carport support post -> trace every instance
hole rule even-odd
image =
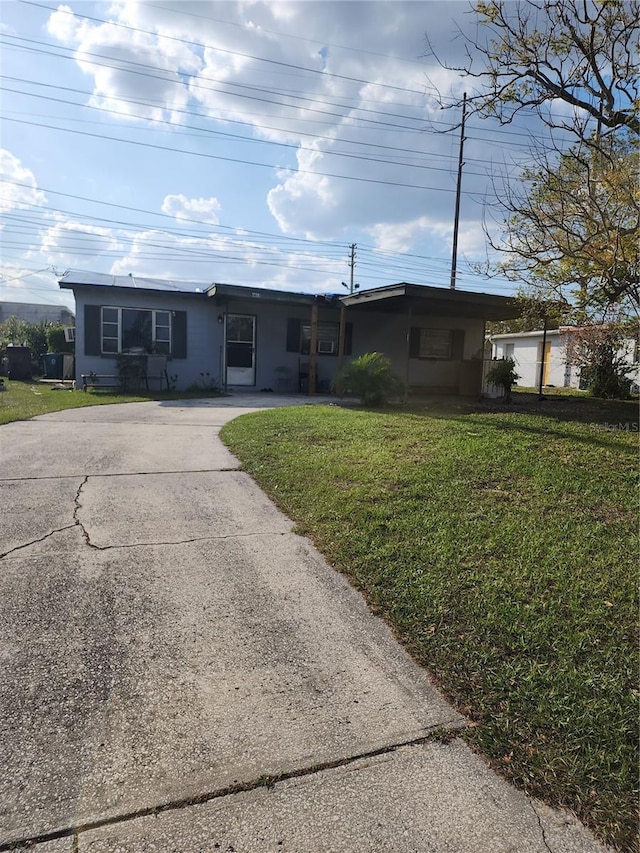
[[[317,345],[318,310],[317,303],[312,304],[311,315],[310,344],[310,360],[309,367],[308,390],[309,395],[316,395]]]
[[[406,343],[406,355],[405,378],[405,385],[404,402],[406,402],[408,398],[409,388],[410,362],[410,346],[411,332],[412,310],[412,306],[409,305],[407,316]]]
[[[547,333],[547,319],[545,315],[543,323],[543,331],[542,348],[540,366],[539,389],[538,400],[544,400],[545,398],[543,394],[543,382],[545,366],[545,352]]]
[[[346,320],[346,308],[343,302],[340,309],[339,330],[338,353],[338,367],[337,371],[339,375],[342,368],[344,355],[345,334]]]

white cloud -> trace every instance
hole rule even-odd
[[[37,189],[37,181],[32,171],[23,165],[19,159],[6,149],[0,149],[0,180],[2,184],[2,194],[0,198],[0,211],[7,212],[15,208],[26,207],[32,205],[44,205],[47,200],[45,193]]]
[[[86,27],[84,22],[75,17],[70,7],[66,5],[60,5],[56,11],[52,13],[47,23],[47,30],[52,36],[65,44],[72,44],[82,38],[82,30]]]
[[[314,271],[314,285],[318,291],[334,290],[336,280],[344,276],[344,263],[340,260],[330,259],[303,249],[296,251],[283,250],[255,240],[240,239],[236,236],[212,234],[207,237],[185,237],[158,230],[140,231],[134,236],[123,256],[111,265],[109,271],[114,274],[127,274],[208,282],[222,282],[234,284],[254,284],[300,292],[300,271]]]
[[[117,25],[124,22],[116,13],[112,22],[94,24],[76,17],[68,6],[62,6],[49,18],[48,29],[53,36],[76,48],[75,56],[78,64],[85,73],[93,77],[93,93],[90,104],[138,119],[179,121],[179,111],[187,106],[190,97],[182,75],[197,72],[201,63],[197,53],[184,43]],[[119,98],[138,102],[133,104]]]
[[[452,229],[450,225],[433,220],[426,216],[422,216],[412,221],[397,223],[378,223],[368,230],[374,239],[376,248],[383,251],[397,253],[408,252],[418,238],[428,236],[438,238],[442,240],[448,240]]]
[[[91,78],[91,103],[127,115],[153,133],[155,120],[170,119],[175,148],[237,161],[202,170],[203,159],[183,155],[167,186],[168,169],[155,175],[153,201],[139,204],[157,211],[157,197],[164,197],[161,210],[175,218],[186,233],[191,218],[215,226],[224,221],[216,193],[225,200],[225,216],[236,209],[236,237],[182,237],[143,227],[138,235],[84,233],[83,240],[96,248],[94,265],[110,263],[111,271],[207,280],[269,280],[300,289],[300,266],[324,270],[316,279],[320,288],[347,277],[343,259],[333,267],[324,257],[301,259],[290,253],[270,254],[264,245],[251,249],[241,237],[243,228],[347,244],[371,237],[379,251],[429,254],[441,258],[450,253],[459,135],[432,133],[458,121],[459,115],[438,111],[433,95],[433,84],[445,95],[461,91],[466,82],[456,73],[441,68],[432,57],[424,57],[426,32],[449,63],[463,62],[464,40],[454,40],[455,21],[464,25],[463,4],[444,2],[302,2],[225,2],[119,0],[96,7],[106,23],[85,20],[63,5],[48,18],[51,35],[75,49],[77,65]],[[492,149],[471,128],[466,146],[460,248],[471,257],[485,254],[484,237],[479,219]],[[188,123],[223,134],[203,139],[179,126]],[[47,235],[47,256],[62,245],[62,234],[56,230]],[[170,163],[170,155],[149,153],[149,164]],[[122,185],[133,186],[143,175],[129,175],[124,167]],[[274,164],[272,171],[253,169],[249,163]],[[139,141],[156,143],[158,138],[145,132]],[[264,141],[284,143],[291,147],[261,146]],[[244,138],[224,139],[224,131]],[[145,104],[123,104],[121,97]],[[123,254],[114,264],[112,250]],[[105,59],[87,56],[87,52],[105,55]]]
[[[72,220],[63,215],[56,214],[55,223],[46,228],[41,239],[39,254],[52,264],[59,268],[86,268],[88,264],[99,263],[101,258],[114,252],[123,251],[123,245],[116,232],[112,229],[92,225]]]
[[[190,199],[182,194],[176,195],[170,195],[165,196],[162,205],[162,211],[172,216],[177,220],[195,220],[212,224],[219,224],[219,218],[217,214],[221,210],[221,206],[219,202],[215,197],[207,198],[198,198]]]

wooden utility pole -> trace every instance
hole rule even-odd
[[[456,283],[457,259],[458,236],[460,209],[461,193],[462,171],[464,163],[463,158],[463,152],[465,137],[466,102],[467,96],[464,92],[463,100],[459,154],[456,194],[453,240],[450,289],[455,289]]]

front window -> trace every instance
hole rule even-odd
[[[317,327],[317,335],[316,350],[318,354],[337,355],[339,346],[339,324],[330,322],[318,322]],[[310,354],[311,329],[311,324],[301,323],[301,354]]]
[[[137,352],[171,354],[171,312],[142,309],[102,307],[102,352],[111,354]]]
[[[429,358],[450,359],[452,351],[452,334],[450,330],[425,329],[420,329],[418,358]]]

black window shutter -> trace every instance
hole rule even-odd
[[[301,321],[296,318],[288,318],[287,323],[286,350],[288,352],[300,352],[301,334]]]
[[[93,356],[97,355],[101,355],[102,348],[101,339],[101,307],[96,305],[85,305],[84,310],[84,354]]]
[[[454,360],[463,360],[465,334],[465,330],[452,330],[452,351],[451,358]]]
[[[420,336],[420,329],[416,327],[412,327],[410,330],[409,345],[409,354],[410,358],[419,358]]]
[[[187,359],[187,312],[183,311],[174,311],[172,314],[172,356],[176,358]]]
[[[350,321],[345,324],[344,352],[345,355],[352,355],[353,324]]]

